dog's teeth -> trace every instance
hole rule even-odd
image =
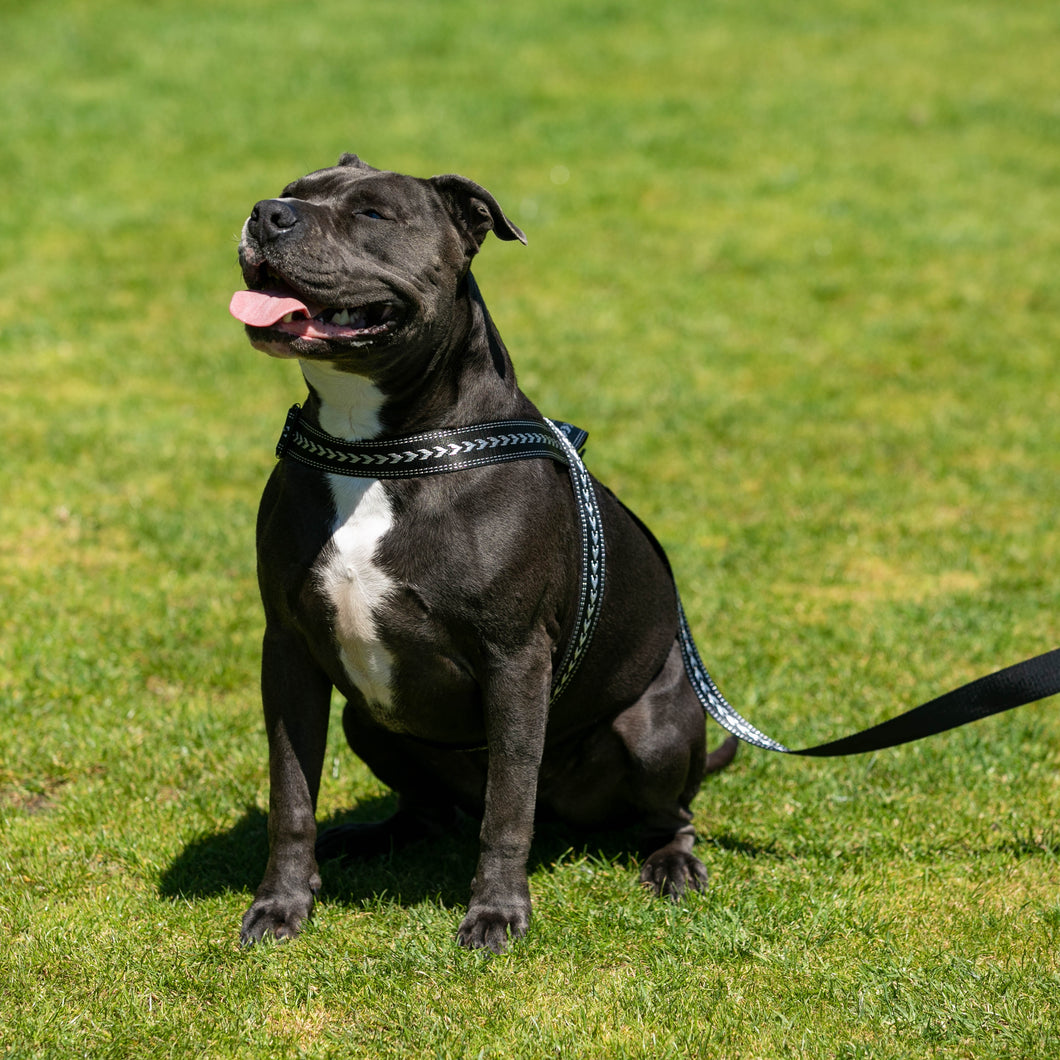
[[[350,314],[345,308],[334,314],[331,321],[334,325],[343,326],[348,326],[350,322]]]
[[[293,312],[287,314],[282,318],[282,322],[287,323],[292,323],[294,318]]]

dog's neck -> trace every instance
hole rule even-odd
[[[305,379],[315,400],[315,411],[320,428],[335,437],[350,441],[376,438],[382,432],[381,411],[385,401],[382,391],[365,377],[342,371],[329,362],[302,360],[300,364]]]
[[[306,411],[326,433],[348,441],[373,439],[389,433],[408,433],[461,426],[486,420],[532,415],[534,411],[518,389],[511,360],[473,280],[468,275],[467,324],[457,342],[437,353],[426,370],[398,385],[379,385],[368,377],[345,371],[329,361],[302,360],[300,364],[311,394]]]

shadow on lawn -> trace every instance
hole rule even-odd
[[[321,864],[322,897],[331,902],[359,905],[383,896],[398,905],[413,905],[428,899],[452,908],[467,905],[478,852],[478,822],[463,816],[452,834],[442,838],[421,841],[399,851],[345,862],[331,861]],[[186,845],[163,874],[159,886],[161,897],[191,899],[232,892],[253,892],[260,882],[268,856],[267,815],[259,807],[252,807],[229,829],[195,839]],[[532,872],[572,856],[599,857],[635,872],[640,858],[628,832],[579,833],[550,821],[537,826],[528,868]],[[318,821],[319,831],[354,820],[377,820],[392,814],[395,803],[391,795],[360,801],[355,809]]]

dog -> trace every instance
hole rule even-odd
[[[242,922],[242,942],[295,936],[311,913],[321,884],[317,860],[373,854],[452,830],[460,810],[481,820],[478,860],[458,938],[462,946],[500,952],[528,929],[531,909],[526,866],[535,819],[556,819],[579,829],[634,827],[646,852],[640,879],[651,891],[674,900],[704,886],[708,873],[695,855],[690,804],[705,776],[733,759],[735,737],[708,753],[703,712],[681,661],[677,594],[665,556],[646,528],[599,483],[586,477],[603,528],[605,585],[591,636],[561,693],[552,694],[556,670],[584,629],[583,543],[572,468],[555,459],[522,459],[431,475],[355,477],[285,458],[277,463],[263,492],[257,526],[258,575],[265,616],[261,686],[269,749],[269,856],[263,879]],[[346,153],[337,164],[293,181],[277,199],[259,201],[244,225],[238,254],[245,283],[230,305],[254,349],[299,361],[309,392],[298,421],[317,439],[374,444],[482,423],[545,421],[517,384],[513,366],[469,268],[489,231],[502,241],[527,241],[489,192],[464,176],[423,179],[379,170]],[[333,688],[344,696],[343,727],[350,747],[398,797],[396,812],[381,823],[339,825],[317,839],[315,816]]]

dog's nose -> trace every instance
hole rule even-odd
[[[248,226],[251,234],[261,243],[273,241],[286,233],[296,225],[300,218],[296,207],[291,200],[271,199],[258,202],[251,213]]]

